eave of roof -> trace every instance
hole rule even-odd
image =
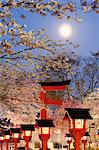
[[[57,86],[61,85],[59,86],[64,85],[69,85],[71,80],[65,80],[67,81],[55,82],[40,82],[38,83],[42,85],[40,86]]]
[[[34,126],[35,125],[29,124],[21,124],[21,129],[24,130],[30,130],[35,131]]]
[[[55,127],[53,123],[53,120],[41,120],[43,119],[39,120],[36,119],[36,121],[39,127]]]
[[[10,128],[11,132],[14,133],[21,133],[21,132],[20,128]]]
[[[93,119],[90,114],[89,111],[91,109],[87,109],[75,108],[68,108],[64,109],[68,112],[70,118],[73,119]]]

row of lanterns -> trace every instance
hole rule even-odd
[[[69,132],[72,137],[74,137],[75,143],[75,148],[76,150],[80,150],[80,141],[82,137],[84,139],[86,137],[84,137],[86,129],[86,120],[88,119],[92,119],[91,115],[90,117],[89,109],[71,108],[66,108],[66,113],[64,117],[64,120],[68,120],[69,122]],[[45,108],[41,110],[41,119],[37,120],[36,119],[37,126],[39,130],[39,138],[41,139],[42,143],[42,150],[46,150],[48,149],[47,144],[48,140],[50,137],[50,128],[53,127],[54,127],[53,120],[47,118],[47,112]],[[46,91],[54,91],[61,90],[61,91],[65,89],[66,85],[68,85],[70,84],[70,80],[66,80],[68,81],[59,82],[43,83],[38,83],[41,84],[41,88],[43,89],[40,93],[40,97],[41,101],[43,101],[45,105],[50,104],[56,106],[61,106],[62,104],[62,100],[55,100],[48,98],[47,98],[45,90]],[[30,149],[29,148],[29,140],[31,139],[32,135],[32,131],[34,131],[34,125],[21,125],[21,130],[19,129],[11,129],[12,137],[13,140],[15,144],[15,150],[16,150],[17,144],[18,141],[20,136],[20,132],[23,132],[24,134],[24,139],[26,142],[26,150]],[[4,133],[4,140],[6,143],[6,150],[8,150],[8,144],[10,140],[10,134]],[[70,138],[69,137],[68,143],[69,142]],[[0,139],[3,139],[3,135],[2,138]],[[0,141],[4,141],[2,140],[0,140]]]
[[[35,131],[35,128],[38,128],[39,132],[39,138],[40,138],[42,142],[42,146],[44,150],[48,149],[47,148],[47,142],[50,137],[50,127],[54,127],[53,120],[48,120],[50,119],[44,120],[45,119],[41,120],[43,119],[39,120],[36,120],[37,124],[38,125],[27,124],[23,124],[22,123],[21,128],[10,128],[10,130],[8,130],[4,131],[2,135],[0,135],[0,140],[1,150],[2,150],[2,143],[4,142],[6,145],[6,150],[8,150],[9,144],[11,137],[12,134],[12,140],[14,143],[14,150],[18,149],[17,148],[17,144],[19,143],[21,133],[23,133],[23,137],[26,143],[25,148],[27,150],[29,149],[29,141],[31,140],[32,136],[32,132]]]
[[[21,129],[19,128],[12,128],[9,130],[4,132],[4,136],[2,135],[0,136],[1,150],[2,150],[2,143],[5,142],[6,144],[6,150],[8,150],[8,145],[10,141],[10,137],[12,134],[12,139],[14,143],[14,150],[18,149],[17,148],[17,145],[20,139],[20,135],[23,131],[24,135],[24,137],[23,137],[26,143],[26,150],[28,150],[29,146],[29,142],[32,136],[32,131],[35,131],[34,126],[35,125],[23,124],[25,125],[21,125]],[[46,139],[49,139],[50,137],[50,129],[49,127],[43,127],[41,128],[40,126],[39,131],[39,136],[43,143]],[[85,134],[81,139],[81,140],[84,145],[84,150],[87,148],[85,148],[86,144],[88,135],[89,136],[90,136],[88,132],[85,132]],[[51,120],[40,120],[37,122],[39,123],[37,124],[42,126],[42,123],[46,123],[46,126],[47,126],[49,123],[52,127],[53,125]],[[69,150],[70,150],[70,145],[72,141],[73,137],[69,134],[66,134],[66,140],[69,146]],[[44,144],[43,147],[44,149]],[[46,142],[47,144],[47,141]]]
[[[25,124],[21,125],[21,128],[10,128],[10,130],[8,130],[4,131],[2,135],[0,136],[1,150],[2,150],[2,143],[4,142],[6,145],[6,150],[10,149],[9,148],[9,144],[11,137],[12,134],[12,140],[14,143],[14,150],[18,149],[17,148],[17,144],[19,143],[21,133],[22,133],[23,131],[24,135],[23,137],[26,143],[26,150],[28,150],[28,146],[29,148],[28,144],[30,139],[31,139],[32,135],[32,131],[34,131],[34,125]]]
[[[14,147],[15,145],[14,149],[16,150],[17,149],[17,145],[20,139],[20,135],[23,130],[24,135],[24,139],[26,143],[26,150],[28,150],[29,146],[29,140],[31,139],[32,135],[32,131],[34,131],[34,125],[28,125],[24,124],[26,125],[21,125],[21,129],[19,128],[12,128],[9,130],[4,132],[4,136],[2,135],[0,136],[1,150],[2,148],[2,143],[5,142],[6,144],[6,150],[8,150],[8,145],[10,141],[10,135],[12,135],[12,139],[14,143]],[[49,140],[50,132],[50,128],[48,127],[42,127],[44,128],[39,128],[39,135],[40,139],[44,141],[46,139],[45,136],[49,136],[48,137]],[[85,132],[85,134],[81,139],[81,140],[84,145],[84,150],[85,150],[85,148],[87,140],[87,136],[89,136],[89,133],[87,132]],[[73,137],[69,134],[66,134],[66,140],[69,146],[69,150],[70,150],[70,145],[72,141]],[[51,123],[51,121],[47,120],[47,123]],[[43,140],[41,136],[43,135]],[[39,123],[41,123],[40,120]],[[43,121],[45,122],[44,119]]]
[[[81,136],[81,142],[82,142],[84,146],[84,150],[86,149],[87,138],[89,135],[90,137],[89,132],[85,132],[85,134],[82,138]],[[73,138],[70,134],[66,134],[66,140],[69,146],[69,150],[70,150],[70,145],[73,139]]]
[[[41,111],[41,119],[36,119],[36,122],[37,126],[35,126],[31,124],[23,124],[21,125],[21,129],[19,128],[12,128],[8,131],[5,131],[3,136],[0,137],[0,141],[1,143],[4,142],[6,143],[6,150],[8,150],[8,145],[10,141],[10,134],[12,134],[12,139],[14,143],[15,150],[16,150],[17,146],[17,144],[19,141],[20,137],[20,133],[23,132],[23,137],[26,143],[26,150],[30,149],[29,148],[29,142],[32,136],[32,131],[35,131],[35,127],[37,127],[39,130],[39,137],[42,142],[42,148],[43,150],[47,150],[47,143],[50,137],[50,128],[53,127],[54,127],[53,120],[49,119],[46,118],[46,111],[47,110],[43,109]],[[68,144],[70,145],[71,141],[71,137],[73,137],[75,141],[75,144],[76,150],[79,150],[80,145],[80,141],[81,139],[84,144],[86,140],[85,136],[86,137],[85,133],[86,127],[86,119],[92,119],[92,118],[89,113],[89,109],[70,108],[69,108],[65,109],[67,110],[65,115],[64,119],[67,119],[68,117],[69,125],[69,130],[70,136],[67,136],[66,139]],[[2,147],[2,144],[1,145]]]

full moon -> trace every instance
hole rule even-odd
[[[68,24],[64,24],[60,26],[59,30],[59,34],[64,38],[69,38],[72,34],[72,27]]]

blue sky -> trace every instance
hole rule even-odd
[[[96,14],[92,12],[84,14],[80,14],[81,19],[82,17],[82,22],[80,23],[78,23],[74,21],[67,21],[66,19],[62,19],[60,20],[53,16],[49,15],[48,15],[45,17],[40,16],[40,15],[35,13],[35,14],[28,13],[27,11],[19,10],[21,11],[19,12],[14,10],[14,14],[18,21],[19,22],[24,23],[22,24],[27,24],[29,30],[30,29],[34,28],[32,29],[38,30],[43,27],[46,27],[48,30],[49,37],[53,39],[58,40],[58,39],[63,40],[63,39],[59,34],[59,28],[61,25],[62,24],[68,23],[69,24],[72,26],[73,33],[71,37],[70,36],[70,40],[81,45],[80,46],[78,49],[75,49],[76,52],[81,55],[86,56],[90,55],[90,51],[92,51],[94,52],[99,50],[99,15]],[[18,17],[20,13],[20,12],[27,15],[26,19],[22,20]],[[73,50],[74,52],[74,49]]]

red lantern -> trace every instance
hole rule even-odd
[[[45,135],[50,135],[50,127],[39,127],[39,135],[42,135],[40,134]]]
[[[12,128],[10,129],[12,134],[12,138],[14,142],[14,150],[18,149],[17,148],[17,145],[19,141],[20,137],[20,132],[21,134],[20,129],[21,128]]]
[[[42,119],[40,120],[36,120],[37,123],[39,127],[39,138],[41,139],[42,143],[42,148],[43,150],[47,150],[48,146],[47,145],[48,140],[50,137],[50,128],[53,127],[54,127],[53,120],[47,120],[49,119],[44,120]]]
[[[81,136],[81,140],[84,145],[84,150],[86,149],[87,138],[89,135],[90,137],[89,132],[85,132],[85,134],[82,138]]]
[[[82,136],[84,136],[86,129],[86,119],[92,119],[92,118],[89,113],[89,109],[72,108],[66,108],[66,116],[68,113],[69,121],[69,131],[72,137],[73,136],[75,138],[75,142],[76,150],[80,150],[80,141]]]
[[[11,134],[10,135],[10,130],[6,130],[8,131],[4,131],[4,141],[6,144],[6,150],[8,150],[9,142],[10,142],[10,138]]]
[[[26,144],[26,150],[28,150],[29,146],[29,140],[31,139],[32,135],[32,131],[36,131],[34,129],[34,125],[30,124],[22,124],[21,126],[22,132],[23,130],[24,137]]]

